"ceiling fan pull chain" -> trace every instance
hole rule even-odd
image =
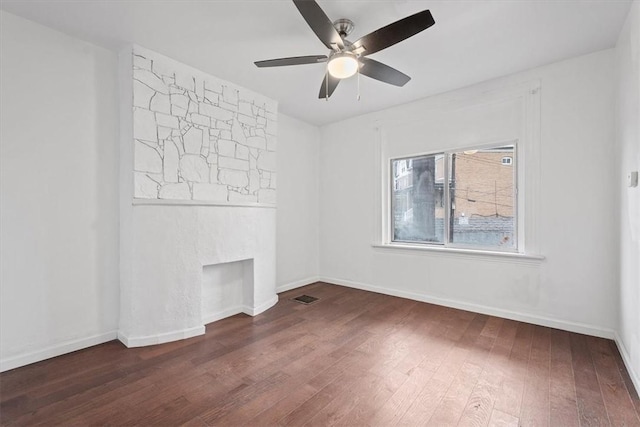
[[[328,103],[329,93],[328,95],[329,75],[328,67],[327,65],[327,70],[325,74],[325,82],[326,96],[325,98]]]
[[[360,64],[358,64],[357,71],[357,100],[360,101]]]

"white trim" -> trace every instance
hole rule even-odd
[[[165,343],[189,338],[205,334],[205,325],[195,327],[182,330],[153,335],[138,337],[129,337],[120,331],[118,332],[117,337],[127,348],[146,346]],[[207,324],[220,319],[243,312],[251,316],[257,315],[265,311],[270,308],[278,302],[278,296],[276,295],[263,304],[256,307],[242,306],[234,307],[208,316],[203,319],[203,323]]]
[[[372,211],[375,215],[374,228],[372,233],[374,242],[386,242],[390,241],[390,234],[389,230],[390,226],[390,209],[387,210],[387,206],[390,208],[391,204],[389,197],[390,190],[389,186],[390,178],[383,164],[383,155],[384,141],[386,141],[386,134],[384,128],[377,126],[375,128],[376,133],[376,137],[374,141],[374,175],[375,177],[374,182],[378,183],[374,192]]]
[[[540,191],[542,175],[541,106],[541,92],[542,88],[541,81],[537,81],[526,90],[522,97],[523,101],[523,116],[522,141],[516,154],[518,192],[517,196],[518,216],[518,246],[526,251],[536,253],[540,251],[538,235],[539,231],[538,222],[540,215]]]
[[[549,327],[609,339],[614,339],[615,334],[614,330],[577,322],[573,322],[555,318],[497,308],[445,298],[438,297],[393,289],[380,287],[353,281],[326,277],[321,277],[321,281],[328,283],[404,298],[478,313]]]
[[[315,283],[321,280],[320,279],[319,276],[311,276],[304,279],[302,279],[292,282],[280,285],[276,287],[276,292],[279,293],[294,289]]]
[[[205,326],[196,326],[198,327],[189,328],[181,330],[158,334],[138,337],[132,337],[126,336],[123,332],[118,331],[117,337],[127,348],[146,346],[165,343],[185,339],[205,334]]]
[[[427,252],[445,256],[450,255],[458,258],[464,256],[475,259],[482,257],[504,262],[511,261],[538,264],[546,258],[541,255],[529,254],[525,254],[514,252],[504,252],[474,249],[459,248],[451,247],[434,246],[422,244],[397,243],[379,244],[375,243],[371,245],[375,249],[389,249],[395,251],[416,252]]]
[[[0,372],[6,371],[34,363],[65,354],[97,345],[117,339],[117,331],[111,331],[105,333],[67,341],[39,350],[33,352],[7,358],[0,360]]]
[[[232,202],[210,201],[187,200],[151,199],[134,198],[132,201],[132,206],[153,206],[157,205],[164,206],[208,206],[231,207],[237,207],[266,208],[275,209],[277,204],[260,203],[246,203]]]
[[[277,295],[265,303],[255,308],[243,305],[232,307],[218,312],[203,316],[203,324],[208,324],[237,314],[244,313],[250,316],[254,316],[259,314],[265,311],[275,305],[278,302],[279,298]]]
[[[256,307],[244,306],[243,307],[242,311],[247,314],[251,316],[255,316],[261,313],[274,306],[278,302],[279,298],[277,294],[270,299],[264,303]]]
[[[243,313],[243,306],[237,306],[203,316],[202,321],[204,325],[215,322],[222,319],[233,316],[237,314]]]
[[[640,375],[635,371],[633,366],[631,362],[631,358],[625,346],[623,341],[618,332],[615,332],[615,336],[614,340],[617,346],[630,377],[635,388],[637,394],[640,394]]]

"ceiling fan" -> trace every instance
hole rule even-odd
[[[261,68],[283,66],[322,63],[327,62],[327,70],[320,89],[319,98],[329,98],[335,90],[340,80],[350,77],[358,73],[377,80],[400,87],[405,85],[411,78],[405,74],[391,67],[367,57],[367,56],[391,46],[412,36],[432,26],[435,22],[429,10],[422,11],[392,23],[366,35],[352,43],[345,38],[353,31],[354,25],[350,19],[339,19],[332,23],[324,12],[314,0],[292,0],[305,20],[320,40],[331,52],[327,55],[314,55],[293,57],[256,61],[255,65]]]

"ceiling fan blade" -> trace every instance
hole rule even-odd
[[[351,51],[360,48],[364,48],[362,55],[369,55],[384,49],[413,36],[435,24],[435,22],[429,10],[428,9],[397,21],[364,36],[352,44]]]
[[[400,87],[405,85],[411,78],[403,73],[391,67],[377,61],[370,59],[371,58],[360,57],[359,59],[362,65],[360,69],[361,74],[380,81]]]
[[[290,57],[267,60],[257,61],[253,63],[260,68],[266,67],[270,67],[287,66],[294,65],[313,64],[323,62],[327,62],[325,61],[329,58],[325,55],[309,55],[311,56]]]
[[[339,34],[327,16],[317,3],[313,0],[292,0],[305,20],[323,44],[328,48],[334,50],[336,45],[340,49],[344,49],[344,44]]]
[[[325,76],[322,81],[322,83],[319,94],[320,99],[326,98],[331,96],[335,90],[337,86],[340,81],[341,80],[332,76],[327,72]],[[328,81],[328,93],[327,90],[327,79]]]

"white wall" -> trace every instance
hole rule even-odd
[[[0,64],[1,88],[1,191],[0,214],[1,218],[0,355],[3,370],[114,338],[118,323],[118,174],[116,54],[83,42],[5,12],[0,12],[2,60]]]
[[[620,196],[620,226],[619,230],[620,242],[620,292],[619,345],[637,389],[640,390],[640,188],[627,188],[626,183],[626,175],[631,171],[638,171],[640,167],[640,3],[636,0],[633,4],[619,38],[616,49],[618,98],[617,103],[617,138],[618,158],[614,176],[616,188]]]
[[[277,249],[277,282],[278,292],[317,281],[319,273],[319,172],[318,168],[319,156],[319,128],[280,113],[279,118],[278,153],[278,196],[276,245]]]
[[[614,154],[612,148],[614,136],[614,51],[607,50],[561,62],[413,103],[329,125],[321,128],[320,169],[320,272],[323,280],[420,299],[582,332],[611,337],[617,324],[617,278],[615,199]],[[448,104],[460,104],[467,97],[477,99],[485,92],[538,80],[542,89],[540,112],[541,119],[539,156],[541,173],[537,173],[539,191],[536,216],[528,219],[528,225],[537,235],[536,250],[547,258],[542,261],[372,248],[377,238],[376,210],[381,208],[375,199],[378,188],[376,146],[379,137],[375,129],[382,122],[404,121],[408,117],[428,123],[435,109],[448,108]],[[476,135],[485,135],[485,128],[473,127],[462,112],[458,133],[475,142]],[[433,132],[434,138],[425,138],[425,150],[446,148]]]

